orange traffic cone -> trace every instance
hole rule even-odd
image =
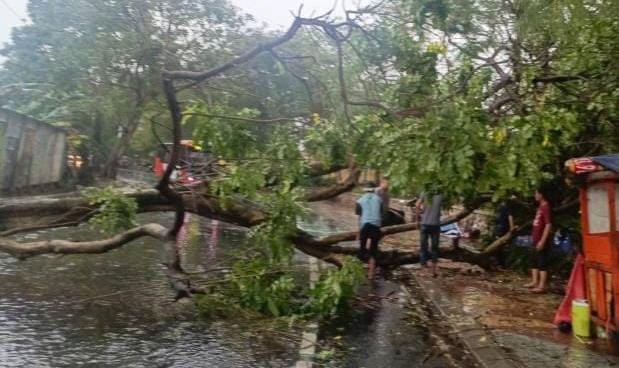
[[[156,158],[155,156],[155,161],[153,170],[156,177],[161,178],[163,175],[164,171],[163,164],[160,158],[157,156]]]
[[[576,258],[572,272],[566,288],[566,294],[563,301],[557,311],[554,320],[555,325],[559,326],[563,323],[572,323],[571,319],[572,301],[576,299],[586,299],[584,257],[579,254]]]

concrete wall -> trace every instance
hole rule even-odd
[[[62,179],[66,164],[66,132],[60,129],[12,111],[0,108],[0,190],[5,191],[58,182]]]

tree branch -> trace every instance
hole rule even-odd
[[[469,206],[451,216],[444,217],[441,222],[441,226],[457,222],[465,218],[480,207],[482,204],[487,202],[490,199],[486,197],[480,197]],[[327,236],[314,241],[314,244],[321,246],[326,246],[342,242],[355,240],[359,232],[353,231],[351,232],[346,232]],[[386,236],[420,229],[419,228],[419,224],[415,222],[413,223],[409,223],[398,225],[383,227],[381,229],[382,236]]]
[[[4,237],[0,237],[0,250],[16,257],[22,259],[44,254],[89,254],[104,253],[122,246],[140,237],[149,236],[162,240],[166,240],[167,229],[161,225],[153,223],[137,227],[124,232],[107,239],[91,241],[77,242],[62,240],[49,240],[26,243],[20,243]]]
[[[223,115],[204,113],[183,113],[182,116],[200,116],[204,117],[217,118],[221,119],[238,121],[256,123],[261,123],[268,124],[289,122],[294,121],[294,118],[285,118],[263,119],[257,119],[234,116]]]
[[[351,122],[352,122],[349,110],[349,103],[346,85],[344,72],[343,59],[343,52],[342,43],[339,39],[334,39],[336,43],[337,51],[337,57],[338,63],[337,67],[338,73],[338,78],[340,90],[340,95],[342,99],[344,115],[349,126],[352,127]]]
[[[320,201],[332,198],[337,196],[341,194],[352,190],[356,185],[361,172],[356,168],[351,169],[347,178],[343,182],[334,184],[334,185],[322,188],[316,188],[308,191],[305,196],[304,200],[308,202],[313,202]]]
[[[180,195],[170,188],[169,181],[171,174],[175,170],[180,154],[180,141],[182,136],[181,129],[181,124],[182,118],[180,106],[176,97],[173,81],[165,78],[164,83],[164,90],[170,111],[173,131],[173,146],[169,162],[163,176],[155,188],[175,206],[175,221],[173,226],[170,230],[168,235],[171,239],[175,239],[177,235],[184,223],[184,204]]]
[[[294,72],[291,67],[289,67],[287,62],[284,60],[284,56],[281,56],[274,51],[275,50],[270,50],[272,55],[283,67],[289,73],[303,85],[306,90],[308,96],[308,100],[310,107],[310,112],[314,112],[313,111],[315,105],[311,88],[307,78],[301,76]],[[316,62],[316,59],[312,56],[308,56],[311,58]],[[296,58],[302,58],[301,56]]]
[[[343,164],[334,164],[327,166],[320,162],[313,162],[309,164],[309,171],[308,175],[312,177],[317,177],[322,176],[340,171],[348,167],[347,165]]]
[[[295,19],[285,34],[270,42],[258,45],[253,49],[241,55],[226,63],[219,66],[203,72],[181,71],[164,71],[164,76],[170,79],[189,79],[197,81],[203,81],[223,73],[239,65],[247,62],[263,52],[268,51],[292,39],[297,32],[305,22],[304,18],[296,17]]]
[[[224,203],[218,198],[198,189],[193,193],[179,193],[185,205],[186,210],[202,216],[215,219],[245,227],[252,227],[260,224],[268,219],[268,214],[259,204],[239,197],[228,197]],[[355,253],[355,247],[339,246],[337,243],[356,240],[357,232],[346,232],[321,238],[315,238],[299,229],[297,233],[291,240],[297,248],[310,256],[314,256],[339,266],[342,255],[350,255]],[[0,246],[0,251],[5,251],[17,256],[27,256],[29,251],[38,254],[54,252],[88,253],[88,249],[94,247],[92,242],[87,242],[83,248],[79,242],[57,243],[52,244],[70,244],[73,248],[54,248],[44,242],[38,242],[33,245],[19,246],[4,238],[0,238],[4,247]],[[171,204],[168,198],[153,190],[137,192],[129,195],[138,201],[139,211],[165,211],[175,210],[175,206]],[[394,266],[418,261],[418,253],[409,251],[393,250],[386,252],[381,252],[379,256],[379,264]],[[121,234],[122,238],[114,238],[103,241],[105,243],[94,243],[101,248],[90,249],[91,253],[108,251],[140,236],[153,234],[134,229],[133,232]],[[458,221],[467,216],[489,199],[485,197],[480,197],[455,215],[449,216],[443,219],[442,224],[446,224]],[[381,229],[383,236],[410,231],[418,229],[418,223],[407,224],[385,227]],[[337,186],[337,190],[332,189],[331,194],[344,190],[344,186],[351,184],[358,173],[353,171],[342,185]],[[445,255],[451,257],[474,257],[459,249]],[[171,253],[175,251],[174,242],[169,237],[165,237],[168,244],[166,248]],[[174,273],[176,280],[183,272],[168,264],[169,272]],[[308,194],[308,201],[313,196],[318,194]],[[169,258],[175,259],[176,255],[172,253]],[[163,227],[157,227],[160,235]],[[180,285],[190,285],[182,282],[176,288]]]
[[[572,76],[564,75],[562,75],[557,76],[540,76],[533,78],[532,82],[535,83],[561,83],[578,80],[586,80],[585,76],[580,75]]]

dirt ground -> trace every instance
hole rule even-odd
[[[549,293],[543,295],[533,294],[527,289],[522,286],[529,281],[525,276],[510,272],[486,272],[475,275],[464,275],[460,272],[448,271],[443,272],[441,276],[444,281],[442,285],[450,294],[461,300],[463,311],[476,316],[481,323],[490,328],[498,328],[536,337],[548,337],[553,335],[556,329],[552,322],[556,310],[562,299],[560,295]]]

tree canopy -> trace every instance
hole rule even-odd
[[[66,124],[113,168],[118,155],[130,148],[155,149],[157,141],[131,138],[151,136],[149,126],[178,145],[181,138],[193,138],[213,156],[227,163],[195,194],[169,185],[172,164],[156,189],[177,214],[175,226],[166,232],[158,228],[138,228],[129,237],[149,235],[173,240],[181,226],[185,210],[252,227],[254,271],[288,264],[293,244],[308,253],[344,265],[331,254],[350,252],[333,245],[350,238],[350,234],[319,240],[297,228],[297,218],[303,215],[303,202],[336,195],[354,187],[358,168],[374,168],[390,176],[395,191],[404,196],[426,191],[444,193],[450,203],[464,203],[466,212],[490,198],[496,201],[514,194],[526,199],[540,182],[554,182],[560,200],[569,198],[573,190],[562,183],[563,163],[567,158],[613,152],[619,150],[619,84],[618,1],[532,0],[411,0],[384,1],[349,11],[339,18],[330,13],[306,18],[301,10],[285,33],[257,30],[249,17],[223,0],[93,1],[84,0],[54,1],[30,0],[29,8],[32,24],[14,30],[12,42],[1,51],[7,60],[0,71],[2,104],[36,116]],[[279,312],[288,306],[254,298],[266,289],[286,296],[292,292],[286,274],[265,274],[256,284],[237,286],[263,310]],[[345,167],[351,169],[347,182],[317,189],[313,188],[328,182],[318,176]],[[413,259],[407,255],[384,260],[398,264]],[[392,231],[412,230],[416,227],[407,224]],[[110,141],[117,145],[107,154],[103,153]],[[11,243],[8,249],[19,254],[19,246]]]

